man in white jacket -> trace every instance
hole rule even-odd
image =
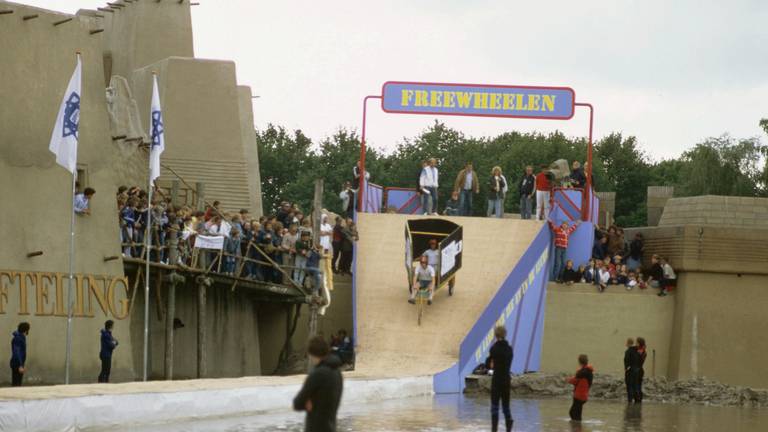
[[[439,176],[435,158],[430,158],[427,166],[423,168],[420,176],[419,183],[422,194],[422,206],[426,215],[429,214],[437,214],[438,206],[438,180]]]

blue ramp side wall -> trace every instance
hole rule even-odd
[[[494,341],[493,331],[496,325],[506,325],[508,332],[508,339],[514,350],[514,356],[511,371],[516,374],[538,370],[539,365],[546,293],[547,277],[551,270],[550,247],[552,237],[549,227],[544,225],[464,339],[460,346],[458,362],[446,370],[435,375],[433,379],[433,385],[435,393],[457,393],[463,391],[465,379],[477,365],[485,361],[489,350]]]
[[[591,257],[594,238],[594,224],[589,221],[583,221],[577,229],[571,236],[569,240],[569,245],[566,255],[566,259],[572,259],[576,268],[581,265],[586,265]],[[570,218],[568,213],[563,210],[560,203],[566,203],[562,205],[567,207],[569,212],[579,218],[581,214],[582,191],[577,190],[561,190],[557,192],[568,197],[570,201],[559,199],[553,207],[549,217],[553,224],[559,226],[564,220],[570,225],[576,222]],[[593,204],[600,205],[595,197]],[[572,207],[571,203],[577,203],[576,207]],[[598,212],[592,210],[593,215]]]

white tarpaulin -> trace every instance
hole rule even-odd
[[[195,240],[194,248],[203,249],[214,249],[219,250],[223,249],[224,241],[224,236],[204,236],[198,235]]]
[[[462,249],[462,241],[453,241],[446,246],[442,250],[441,257],[440,270],[441,276],[445,275],[454,268],[456,255],[460,253]]]

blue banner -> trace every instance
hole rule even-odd
[[[574,112],[575,95],[574,90],[566,87],[495,86],[480,85],[400,82],[386,82],[382,89],[382,108],[385,112],[396,113],[429,114],[471,116],[529,118],[552,119],[570,119]]]

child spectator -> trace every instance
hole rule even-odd
[[[443,214],[447,216],[460,216],[460,210],[459,193],[455,190],[451,195],[451,199],[447,201],[446,207],[444,210]]]
[[[134,231],[136,220],[135,212],[138,199],[134,197],[131,197],[121,211],[120,215],[122,228],[123,255],[127,257],[132,257],[132,247],[134,236]]]
[[[646,289],[647,285],[645,281],[643,273],[641,271],[637,273],[636,281],[637,279],[637,284],[636,286],[641,289]]]
[[[627,278],[626,287],[627,290],[631,290],[636,286],[638,285],[637,281],[637,277],[635,273],[631,271],[630,271]]]
[[[558,228],[550,221],[548,221],[550,228],[553,232],[555,237],[555,256],[552,276],[552,280],[561,281],[561,273],[565,266],[565,260],[569,237],[577,229],[581,222],[582,221],[578,221],[573,225],[569,227],[568,222],[564,220]]]
[[[648,277],[646,281],[647,285],[653,288],[662,288],[661,284],[663,277],[663,269],[661,264],[659,261],[659,256],[655,254],[652,257],[652,265]]]
[[[574,386],[573,401],[569,414],[573,421],[581,421],[582,417],[582,411],[583,405],[587,402],[590,388],[593,380],[594,369],[588,363],[588,357],[584,353],[578,356],[579,369],[574,376],[568,379],[568,382]]]
[[[605,265],[601,265],[598,270],[598,277],[596,283],[598,286],[598,290],[600,293],[604,292],[611,279],[611,275]]]
[[[662,268],[663,272],[663,276],[659,296],[666,296],[668,291],[673,290],[676,285],[676,274],[671,266],[665,258],[661,258],[660,261]]]
[[[579,279],[577,282],[584,282],[584,275],[586,271],[586,266],[584,265],[580,265],[578,268],[577,272]]]
[[[589,283],[594,283],[597,278],[597,260],[590,259],[587,266],[586,270],[582,273],[582,282]]]
[[[573,283],[577,283],[581,280],[581,275],[574,269],[574,265],[572,260],[567,260],[566,265],[562,272],[561,277],[562,282],[568,285],[572,285]]]
[[[626,265],[623,264],[618,267],[617,273],[617,277],[616,277],[618,286],[619,285],[626,285],[629,279],[628,278],[629,274]]]

